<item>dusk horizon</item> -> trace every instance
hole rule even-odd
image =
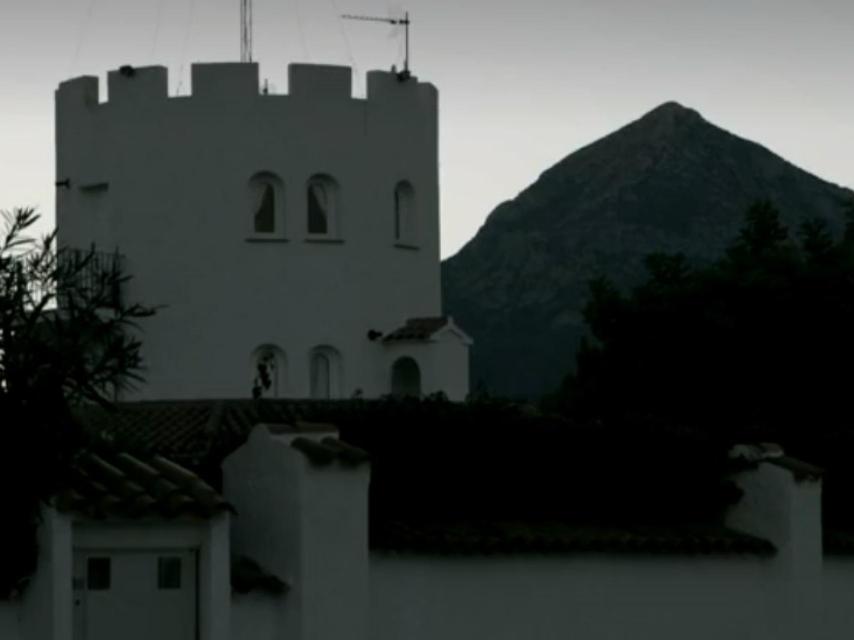
[[[32,0],[0,8],[0,462],[0,640],[837,640],[854,637],[854,427],[848,371],[854,358],[854,82],[854,3],[850,0],[529,0],[414,0],[405,7],[368,0]]]
[[[854,52],[844,44],[854,38],[854,6],[838,1],[806,6],[796,2],[716,3],[658,1],[644,4],[539,1],[521,8],[510,2],[484,4],[416,3],[391,8],[377,1],[337,0],[316,4],[255,1],[254,59],[261,63],[261,76],[275,93],[286,90],[286,66],[293,61],[354,66],[354,94],[363,96],[365,71],[403,65],[402,34],[386,25],[341,20],[340,14],[397,15],[409,9],[412,19],[412,73],[438,87],[443,120],[440,129],[442,257],[450,257],[472,238],[494,206],[517,195],[553,163],[670,100],[695,109],[713,123],[763,146],[821,178],[850,188],[854,183],[847,150],[854,146],[854,128],[847,117],[854,91],[844,79],[854,64]],[[0,209],[37,205],[47,226],[54,222],[52,94],[61,81],[80,75],[100,76],[122,65],[166,64],[170,72],[169,94],[189,91],[190,63],[239,60],[237,1],[217,0],[203,5],[192,0],[150,3],[40,0],[4,7],[0,16],[0,82],[16,89],[0,98],[0,135],[5,153],[0,162]]]

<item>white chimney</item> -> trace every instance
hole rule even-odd
[[[822,470],[813,466],[786,456],[778,445],[741,445],[731,450],[731,457],[740,459],[746,463],[747,468],[734,474],[733,479],[744,493],[740,501],[731,508],[727,516],[727,526],[766,539],[774,545],[777,551],[770,568],[774,575],[772,588],[768,595],[769,605],[778,613],[772,617],[781,637],[813,637],[821,626],[822,586],[822,527],[821,506]]]
[[[332,426],[303,424],[295,426],[258,424],[253,430],[248,441],[224,461],[224,496],[238,511],[232,521],[232,552],[253,558],[264,568],[291,585],[276,619],[277,637],[290,640],[325,640],[332,638],[367,640],[369,605],[368,499],[369,469],[366,453],[339,442],[337,432]]]

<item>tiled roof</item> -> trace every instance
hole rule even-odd
[[[601,522],[584,516],[592,504],[612,505],[595,513],[631,518],[625,500],[615,502],[611,484],[593,493],[577,484],[585,469],[576,469],[583,458],[568,466],[564,458],[574,442],[584,449],[595,445],[563,424],[543,424],[526,416],[506,418],[496,409],[483,418],[483,409],[469,420],[466,406],[425,403],[421,405],[383,401],[324,402],[277,400],[219,400],[121,403],[113,411],[93,410],[83,422],[110,436],[116,444],[146,447],[202,474],[214,484],[222,459],[243,443],[254,425],[266,422],[273,433],[296,435],[291,444],[316,464],[327,464],[333,460],[358,464],[370,453],[374,466],[371,488],[372,547],[380,550],[446,553],[563,551],[623,551],[683,553],[770,553],[771,544],[718,526],[699,527],[667,526],[655,530],[561,524],[543,525],[520,514],[519,505],[549,518],[555,503],[571,505],[572,522]],[[508,485],[506,468],[495,462],[508,455],[528,457],[553,451],[564,452],[541,463],[555,472],[525,476]],[[448,499],[456,504],[475,499],[481,513],[465,517],[481,518],[482,524],[423,525],[413,523],[412,513],[431,518],[460,511],[443,507]],[[337,427],[343,439],[365,449],[359,449],[322,437]],[[517,451],[519,429],[526,431],[529,448]],[[485,453],[478,463],[479,476],[472,476],[471,465]],[[495,495],[502,490],[511,492],[504,500]],[[539,499],[532,508],[531,492]],[[522,524],[500,524],[506,519]]]
[[[780,457],[768,459],[768,462],[777,466],[787,469],[792,473],[796,480],[800,482],[807,481],[815,481],[820,480],[826,472],[821,468],[788,456],[780,456]]]
[[[77,409],[76,414],[87,431],[112,441],[119,447],[137,450],[149,450],[167,455],[171,459],[183,465],[195,468],[212,459],[216,462],[243,442],[253,426],[260,422],[291,422],[293,418],[286,402],[265,401],[261,404],[248,400],[186,400],[152,401],[118,403],[111,409],[91,406]]]
[[[370,457],[366,451],[346,444],[336,438],[328,437],[318,441],[305,437],[296,437],[290,446],[300,451],[314,464],[320,466],[329,464],[336,460],[346,465],[357,466],[369,461]]]
[[[265,592],[272,595],[277,595],[285,593],[290,590],[290,586],[278,577],[266,571],[255,561],[243,555],[231,557],[231,583],[233,591],[241,594],[245,594],[255,591]]]
[[[444,316],[438,317],[430,317],[412,318],[407,320],[404,326],[397,329],[389,333],[383,338],[383,342],[402,341],[416,341],[427,340],[432,337],[435,333],[446,326],[449,321],[449,317]]]
[[[61,511],[98,519],[109,518],[144,518],[211,517],[222,511],[231,510],[230,505],[212,488],[194,473],[158,455],[143,459],[127,453],[102,454],[85,451],[79,455],[73,466],[67,487],[54,497],[54,504]]]
[[[385,552],[462,555],[526,553],[571,553],[576,552],[698,554],[740,554],[769,555],[775,552],[773,545],[765,540],[716,525],[685,525],[623,528],[604,526],[577,525],[564,523],[494,522],[429,524],[417,523],[390,522],[371,528],[371,549]]]
[[[76,413],[87,430],[115,442],[119,445],[137,449],[152,446],[159,451],[167,451],[171,458],[177,460],[187,456],[195,456],[209,447],[207,435],[218,421],[218,403],[206,401],[164,401],[160,402],[142,402],[120,403],[109,409],[94,406],[77,409]]]
[[[266,399],[261,402],[245,399],[226,400],[195,400],[149,401],[118,403],[110,409],[91,407],[77,409],[77,415],[87,432],[114,443],[116,447],[137,451],[148,451],[161,454],[176,462],[193,469],[199,469],[210,464],[218,465],[226,456],[243,443],[255,424],[269,423],[272,433],[316,435],[336,430],[333,425],[304,420],[300,417],[307,410],[310,414],[331,401],[302,401]],[[367,455],[363,450],[352,448],[342,457]]]

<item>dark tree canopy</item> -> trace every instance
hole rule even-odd
[[[840,237],[834,237],[821,220],[807,222],[794,232],[783,225],[773,204],[759,201],[748,210],[742,232],[721,258],[708,265],[690,265],[682,255],[655,254],[646,258],[647,280],[626,294],[606,280],[593,281],[584,315],[593,338],[584,341],[577,356],[577,368],[552,400],[565,413],[577,419],[631,428],[654,423],[694,431],[723,443],[767,440],[781,442],[787,450],[814,463],[828,465],[829,479],[848,463],[836,458],[854,442],[850,368],[854,358],[854,221]],[[831,495],[841,486],[838,482],[827,489]]]
[[[37,241],[28,234],[39,217],[32,209],[19,209],[2,213],[4,227],[0,232],[0,428],[3,434],[0,449],[0,501],[4,506],[4,525],[0,530],[0,600],[16,592],[35,567],[37,556],[34,533],[41,502],[49,498],[62,478],[74,453],[82,443],[82,435],[75,426],[70,410],[74,404],[86,402],[109,403],[117,391],[140,378],[139,340],[131,334],[136,321],[154,311],[138,304],[126,304],[119,295],[127,276],[122,273],[119,256],[99,254],[94,248],[84,251],[57,251],[55,232]]]

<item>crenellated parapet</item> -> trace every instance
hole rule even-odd
[[[132,277],[126,296],[168,308],[145,324],[146,394],[150,397],[238,397],[253,390],[259,361],[273,365],[276,392],[287,396],[346,397],[358,393],[372,398],[389,392],[394,358],[422,359],[426,387],[439,359],[453,372],[468,371],[455,345],[396,345],[394,354],[369,336],[399,326],[406,318],[440,316],[438,128],[437,90],[430,84],[383,70],[368,72],[366,96],[354,97],[352,70],[347,66],[290,64],[287,93],[268,93],[255,63],[192,64],[189,94],[171,96],[169,72],[164,66],[122,67],[107,73],[106,90],[95,76],[64,81],[56,91],[56,215],[59,246],[119,251]],[[463,398],[466,386],[452,374],[445,379]]]
[[[132,67],[126,66],[108,72],[107,80],[108,96],[105,102],[99,103],[99,78],[91,76],[82,76],[61,83],[56,93],[58,111],[68,108],[139,105],[151,106],[161,102],[194,99],[207,101],[216,100],[231,102],[236,100],[290,98],[301,101],[308,100],[328,102],[342,101],[391,102],[403,104],[425,102],[429,104],[435,101],[436,91],[432,84],[419,82],[414,76],[402,81],[395,72],[372,71],[367,74],[367,94],[365,99],[354,98],[352,92],[352,69],[346,66],[302,64],[289,64],[288,69],[288,94],[268,94],[261,91],[258,63],[196,63],[191,68],[191,94],[183,96],[169,96],[169,71],[163,66]]]

